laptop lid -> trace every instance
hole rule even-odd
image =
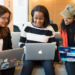
[[[55,43],[26,43],[26,52],[25,59],[28,60],[54,60],[55,50]]]
[[[16,48],[18,49],[13,49],[2,51],[0,53],[0,70],[7,69],[8,68],[15,67],[20,65],[22,56],[24,52],[24,48]]]
[[[75,62],[75,47],[58,47],[59,52],[61,60],[62,61],[66,61]]]

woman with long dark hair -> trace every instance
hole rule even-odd
[[[63,19],[61,23],[61,27],[60,36],[60,38],[62,33],[63,43],[63,47],[69,47],[67,46],[71,47],[75,47],[75,3],[71,3],[67,5],[65,9],[65,10],[60,13],[63,17]],[[66,70],[68,74],[69,75],[75,75],[75,62],[70,62],[66,61],[65,64]]]
[[[10,22],[11,12],[8,10],[9,9],[4,6],[0,5],[0,51],[2,51],[12,49],[12,44],[11,40],[10,29],[7,27]],[[14,75],[15,67],[11,68],[8,68],[4,70],[0,70],[1,74],[2,75]],[[4,61],[4,60],[3,59],[3,61]]]
[[[21,47],[25,48],[25,44],[26,42],[29,43],[48,43],[55,42],[55,37],[54,30],[50,25],[49,15],[48,11],[45,7],[41,5],[36,5],[38,6],[35,6],[31,12],[32,18],[32,22],[27,23],[25,24],[21,33],[20,42],[19,43],[20,47]],[[37,63],[39,63],[43,66],[45,71],[45,75],[55,75],[54,69],[53,62],[52,60],[39,60],[41,61],[37,60],[39,61],[35,60],[37,61],[32,60],[34,61],[30,60],[25,60],[25,53],[24,55],[23,62],[23,66],[22,70],[21,75],[31,75],[33,68]]]

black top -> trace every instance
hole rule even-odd
[[[3,46],[2,50],[5,50],[12,49],[12,47],[11,36],[9,28],[8,29],[9,31],[7,36],[3,38]]]
[[[68,25],[67,28],[68,40],[68,46],[72,46],[71,47],[75,46],[74,35],[72,27],[72,25]]]

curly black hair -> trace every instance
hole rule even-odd
[[[51,24],[50,23],[49,15],[48,11],[45,6],[40,5],[36,5],[38,6],[35,6],[31,12],[32,20],[32,22],[34,22],[33,18],[35,10],[36,11],[38,11],[44,13],[45,20],[44,23],[44,27],[46,27]]]
[[[67,29],[66,28],[67,26],[65,24],[64,19],[62,19],[61,24],[61,30]],[[75,28],[75,20],[72,22],[72,24]],[[75,14],[74,17],[75,18]]]
[[[71,26],[69,25],[65,25],[64,19],[62,19],[61,26],[61,30],[62,30],[66,29],[68,34],[69,34],[68,30],[69,32],[68,28],[69,30],[71,27],[72,33],[73,36],[75,33],[75,20],[72,22]],[[75,18],[75,14],[74,17]]]

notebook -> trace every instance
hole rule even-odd
[[[16,48],[18,49],[13,49],[2,51],[0,53],[0,70],[7,69],[8,68],[15,67],[20,65],[22,56],[24,52],[24,48]]]
[[[66,61],[75,62],[75,47],[58,47],[59,52],[61,60],[62,61]]]
[[[26,43],[26,49],[25,60],[54,60],[55,52],[55,43]]]

